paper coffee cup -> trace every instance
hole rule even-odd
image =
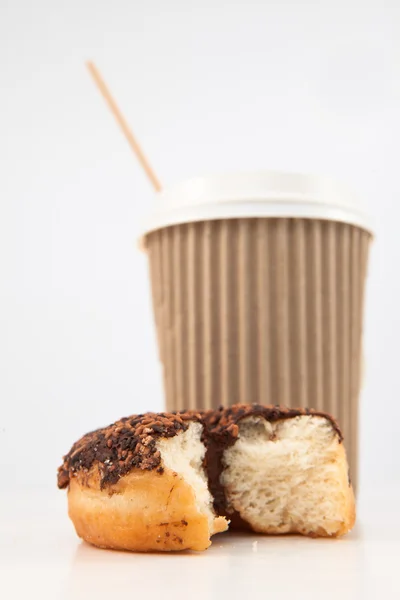
[[[255,174],[220,176],[189,181],[162,193],[142,240],[149,257],[153,303],[164,381],[167,410],[210,408],[238,403],[282,404],[289,407],[308,407],[328,412],[338,419],[343,432],[354,481],[357,471],[358,423],[364,294],[371,227],[352,195],[345,189],[329,180],[301,175],[268,172]]]

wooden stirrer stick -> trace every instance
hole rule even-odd
[[[95,83],[108,105],[124,134],[128,142],[152,184],[156,191],[160,191],[162,187],[158,179],[145,156],[139,144],[135,138],[126,121],[118,107],[102,77],[94,63],[89,60],[86,65]]]

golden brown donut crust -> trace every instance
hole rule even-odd
[[[136,469],[105,489],[100,489],[100,477],[95,467],[90,473],[77,475],[71,479],[68,494],[69,515],[74,524],[78,536],[90,543],[103,548],[138,551],[205,550],[210,544],[210,531],[207,517],[197,509],[193,490],[178,474],[168,469],[161,473]],[[214,520],[214,532],[223,531],[228,527],[224,518]]]

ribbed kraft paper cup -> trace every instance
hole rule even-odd
[[[325,411],[337,418],[342,430],[350,462],[352,479],[356,480],[358,447],[358,401],[360,391],[364,294],[371,230],[361,218],[357,221],[357,209],[348,203],[347,219],[321,218],[322,214],[333,215],[335,207],[314,201],[321,189],[313,180],[312,193],[307,198],[299,176],[289,176],[302,196],[294,210],[294,194],[282,193],[282,188],[273,190],[278,201],[251,199],[251,192],[231,187],[237,195],[236,209],[240,203],[250,216],[232,215],[234,201],[217,204],[216,196],[223,197],[221,179],[218,192],[210,202],[212,183],[205,184],[208,215],[224,209],[228,216],[189,221],[189,212],[196,213],[189,201],[184,207],[187,222],[168,222],[146,232],[144,242],[149,258],[153,302],[161,363],[162,361],[167,410],[214,408],[237,403],[281,404],[290,407],[307,407]],[[307,204],[315,210],[306,218],[302,212]],[[291,205],[290,217],[284,211],[284,202]],[[251,212],[252,203],[259,207],[257,216]],[[197,204],[197,213],[201,214],[202,202]],[[283,216],[277,215],[280,202]],[[341,203],[342,217],[346,211]]]

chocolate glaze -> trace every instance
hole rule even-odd
[[[190,421],[198,421],[202,418],[195,412],[187,413],[149,413],[123,418],[115,423],[87,434],[75,443],[68,454],[64,456],[63,464],[58,469],[58,488],[64,488],[69,485],[70,477],[80,471],[88,472],[94,464],[98,465],[101,476],[100,481],[101,488],[114,484],[123,476],[135,468],[162,471],[160,452],[156,448],[157,440],[161,437],[168,438],[187,430]]]
[[[239,424],[242,419],[252,416],[260,416],[271,422],[307,415],[323,417],[329,420],[341,443],[342,436],[336,421],[330,416],[324,413],[308,409],[289,409],[277,406],[249,405],[238,404],[231,407],[201,412],[189,411],[173,413],[149,413],[123,418],[115,423],[87,434],[75,443],[64,459],[58,471],[58,487],[63,488],[68,487],[71,477],[81,471],[88,472],[95,463],[99,466],[101,488],[115,484],[122,477],[135,468],[162,472],[161,457],[156,445],[158,439],[172,437],[182,431],[186,431],[191,421],[201,422],[204,426],[202,440],[206,447],[204,465],[208,477],[209,489],[214,499],[214,507],[217,514],[228,516],[237,528],[249,527],[237,513],[227,513],[225,491],[220,481],[221,474],[223,470],[223,452],[237,441],[239,434]]]

